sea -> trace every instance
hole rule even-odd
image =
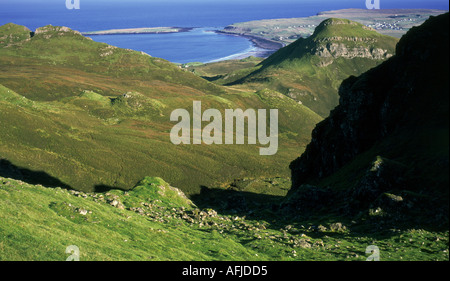
[[[79,1],[80,9],[67,9],[65,0],[0,0],[0,25],[11,22],[26,26],[32,30],[50,24],[56,26],[66,26],[72,29],[82,32],[124,28],[155,27],[182,27],[193,28],[188,32],[165,34],[146,34],[104,35],[90,36],[93,40],[124,48],[140,51],[177,63],[200,62],[204,63],[240,57],[244,54],[258,53],[262,51],[246,38],[220,34],[213,32],[234,23],[256,20],[282,18],[304,17],[311,16],[323,11],[351,8],[366,8],[366,0],[212,0],[70,0]],[[420,8],[449,10],[449,2],[441,0],[422,1],[416,0],[380,0],[382,8]]]

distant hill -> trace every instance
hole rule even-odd
[[[344,19],[331,18],[324,21],[316,28],[313,35],[305,39],[299,39],[293,43],[279,50],[261,63],[258,67],[249,73],[241,70],[242,76],[234,75],[234,81],[228,81],[228,85],[244,85],[248,87],[258,89],[267,87],[278,91],[305,105],[323,117],[328,116],[330,110],[338,104],[337,90],[341,82],[350,75],[357,75],[374,67],[393,55],[398,39],[380,34],[373,30],[359,23]]]

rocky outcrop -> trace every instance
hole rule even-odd
[[[73,30],[67,27],[62,26],[58,26],[46,25],[48,26],[41,27],[37,29],[36,30],[33,35],[34,36],[41,36],[46,39],[49,39],[54,36],[62,36],[70,34],[71,35],[76,35],[83,36],[80,32]]]
[[[385,41],[387,37],[379,36],[374,30],[356,22],[348,20],[331,18],[324,21],[319,25],[309,40],[308,46],[312,46],[308,53],[324,58],[338,58],[340,57],[348,59],[359,58],[364,58],[376,60],[385,60],[393,55],[393,49],[388,48]],[[386,48],[381,48],[382,45]]]
[[[266,87],[284,94],[301,103],[323,117],[328,117],[331,110],[337,106],[339,98],[337,92],[338,85],[346,78],[351,75],[358,75],[378,65],[393,55],[398,39],[393,37],[382,35],[370,29],[359,23],[344,19],[326,19],[315,30],[314,34],[306,38],[301,38],[274,53],[260,64],[260,68],[228,85],[247,83],[258,88]],[[308,95],[300,95],[301,92],[308,92]]]
[[[343,43],[331,43],[330,43],[318,46],[311,51],[312,54],[324,58],[338,58],[340,57],[348,59],[359,58],[365,58],[377,60],[383,60],[389,58],[393,55],[389,50],[385,49],[372,47],[373,48],[362,47],[364,46],[349,47]]]

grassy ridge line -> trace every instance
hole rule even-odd
[[[69,80],[72,74],[83,73],[108,78],[107,84],[111,84],[110,88],[115,88],[119,85],[130,87],[137,84],[142,88],[155,88],[164,94],[173,93],[181,94],[194,92],[199,93],[215,94],[224,93],[223,89],[180,69],[173,64],[165,60],[151,57],[140,52],[110,46],[104,43],[99,43],[82,36],[79,32],[73,31],[65,27],[46,26],[37,29],[33,36],[12,46],[0,49],[1,59],[0,67],[7,70],[0,83],[18,92],[24,93],[33,92],[32,99],[51,99],[50,94],[58,93],[60,95],[72,96],[73,92],[54,87],[63,86],[56,79],[48,81],[52,78],[40,75],[36,77],[49,83],[34,83],[33,88],[27,87],[18,82],[10,85],[4,80],[14,79],[21,80],[20,73],[30,75],[36,67],[48,68],[47,72],[65,74],[65,80]],[[69,88],[74,88],[74,84],[86,82],[90,84],[95,84],[94,78],[87,81],[88,77],[81,77],[85,79],[71,80],[72,84]],[[12,29],[10,25],[6,25],[0,28],[0,33],[8,34]],[[11,25],[17,29],[21,26]]]

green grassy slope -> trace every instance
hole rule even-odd
[[[388,233],[359,234],[329,217],[320,221],[305,221],[301,224],[248,218],[237,215],[221,215],[210,209],[200,210],[191,204],[183,195],[159,178],[146,178],[138,184],[136,188],[128,192],[113,190],[107,193],[86,193],[56,188],[47,188],[40,185],[32,185],[0,176],[0,261],[64,261],[70,256],[64,252],[68,246],[74,245],[79,248],[81,261],[220,261],[291,261],[318,260],[363,261],[369,256],[364,252],[369,245],[377,244],[381,251],[380,256],[382,261],[419,260],[448,260],[448,232],[434,232],[418,229]]]
[[[10,46],[0,49],[1,76],[0,83],[34,100],[53,100],[63,97],[77,95],[81,90],[93,88],[103,95],[119,95],[131,87],[135,90],[148,92],[149,94],[161,96],[201,93],[210,94],[224,93],[220,88],[187,72],[181,71],[173,64],[162,59],[151,57],[140,52],[118,48],[102,43],[95,42],[77,32],[64,27],[45,26],[36,30],[34,36]],[[15,29],[10,29],[8,25],[0,27],[0,33],[16,36]],[[24,78],[34,78],[29,81],[23,82]]]
[[[14,44],[22,42],[26,40],[29,40],[31,36],[31,31],[27,28],[23,26],[18,25],[11,23],[10,23],[3,25],[0,29],[0,47],[2,47],[13,46]]]
[[[239,71],[239,70],[252,68],[263,61],[263,58],[253,57],[246,57],[248,58],[237,60],[229,60],[217,62],[195,65],[187,67],[189,71],[210,81],[213,81],[217,83],[217,81],[224,81],[225,77],[231,73]]]
[[[0,156],[24,172],[16,173],[16,177],[32,180],[43,172],[56,181],[80,190],[89,191],[99,188],[113,187],[128,189],[146,175],[159,176],[171,181],[190,194],[198,192],[201,185],[208,185],[245,176],[287,176],[289,172],[287,163],[293,159],[293,151],[309,142],[311,128],[322,119],[307,108],[285,97],[268,92],[253,92],[231,90],[211,83],[166,61],[133,51],[120,49],[94,42],[67,28],[49,26],[38,30],[30,40],[20,41],[17,45],[0,48]],[[173,110],[183,108],[191,112],[193,100],[202,101],[202,109],[215,108],[223,111],[228,108],[279,109],[280,145],[278,153],[272,157],[261,157],[257,145],[195,145],[175,146],[170,141],[169,132],[176,122],[170,122],[170,115]]]
[[[419,138],[413,129],[398,142],[394,135],[317,185],[324,194],[312,187],[284,198],[290,184],[286,174],[288,163],[300,154],[309,141],[312,128],[322,118],[307,107],[273,89],[263,87],[253,92],[247,84],[230,87],[217,86],[188,73],[165,61],[134,52],[108,48],[100,53],[118,52],[118,62],[108,62],[93,55],[99,50],[73,32],[50,28],[50,37],[32,41],[47,34],[37,34],[30,40],[0,49],[0,260],[64,260],[69,256],[64,252],[69,245],[79,246],[81,260],[199,260],[267,261],[344,260],[364,261],[369,255],[365,253],[367,246],[376,245],[383,261],[449,260],[449,232],[437,226],[427,227],[405,220],[403,208],[411,209],[408,214],[413,216],[422,211],[424,195],[416,190],[388,190],[362,214],[348,217],[346,205],[359,202],[334,201],[333,193],[328,197],[328,186],[332,185],[338,190],[345,189],[366,171],[378,172],[379,167],[404,167],[396,162],[419,161],[423,169],[410,172],[420,177],[426,173],[428,183],[448,183],[448,173],[433,169],[433,163],[448,167],[448,130],[438,130],[422,122]],[[201,100],[204,108],[280,108],[280,149],[275,157],[259,157],[257,146],[175,146],[170,143],[168,134],[174,123],[169,122],[170,111],[177,108],[191,109],[193,100]],[[435,112],[448,113],[448,97],[439,103],[438,96],[431,96],[438,106],[427,106],[430,95],[424,95],[414,104],[422,104],[416,121]],[[67,44],[79,44],[72,41],[83,40],[82,64],[61,51]],[[26,44],[43,44],[50,48],[52,39],[62,45],[43,54],[43,59]],[[291,202],[298,203],[307,198],[301,207],[308,207],[306,211],[288,208]],[[172,188],[164,179],[188,194],[190,200],[178,189]],[[91,193],[96,186],[98,191],[112,187],[123,188]],[[62,189],[68,185],[87,192]],[[126,66],[124,61],[131,61],[140,67]],[[412,157],[406,153],[415,149],[419,150]],[[204,71],[217,72],[213,65]],[[198,195],[200,184],[216,189],[202,188]],[[379,151],[390,152],[377,158]],[[332,137],[324,141],[335,144]],[[76,47],[71,54],[77,54]]]

